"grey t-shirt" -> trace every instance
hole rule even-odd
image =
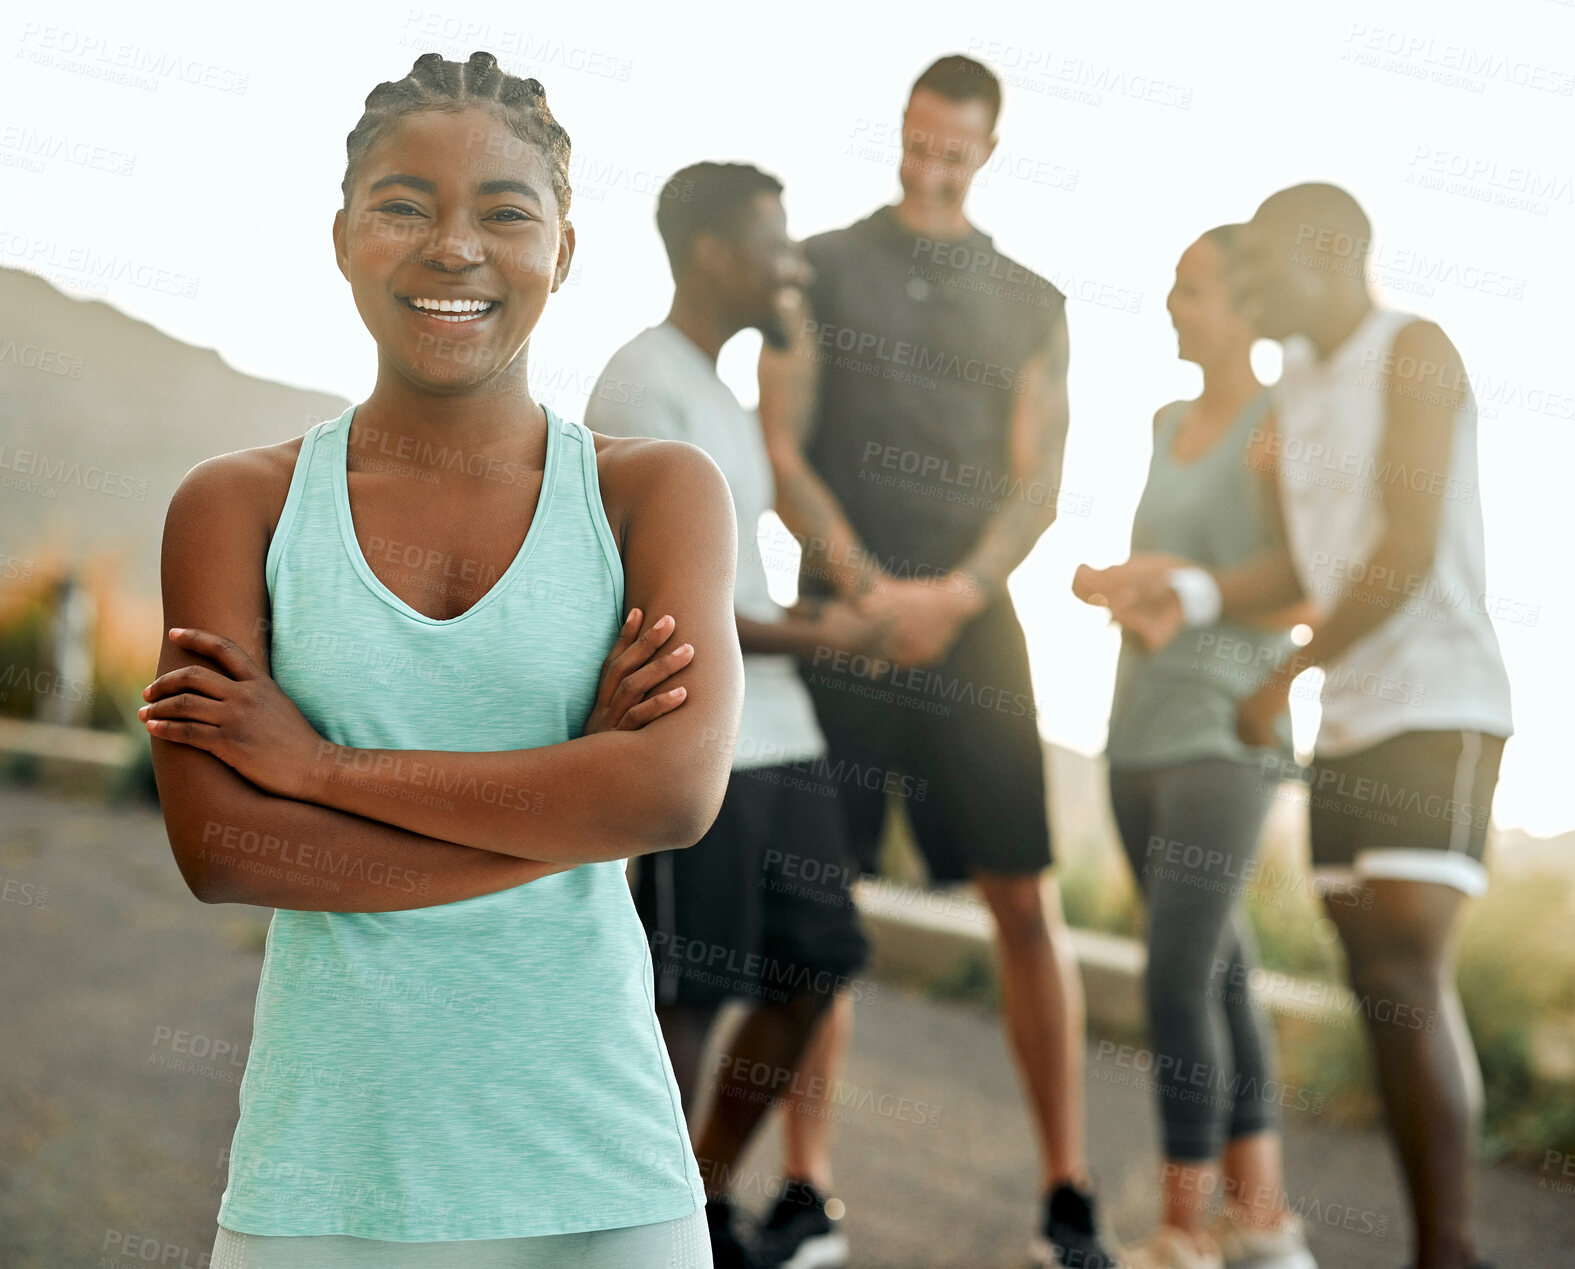
[[[721,468],[733,495],[739,538],[734,600],[737,614],[760,623],[781,621],[784,609],[771,598],[759,538],[760,519],[774,504],[774,482],[757,414],[743,408],[704,353],[670,321],[644,330],[612,356],[594,388],[584,414],[585,426],[607,435],[652,437],[683,441],[705,450]],[[818,757],[826,750],[811,700],[790,655],[744,654],[745,698],[733,769],[747,769]]]

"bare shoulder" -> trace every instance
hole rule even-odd
[[[1425,318],[1418,318],[1401,327],[1394,338],[1392,365],[1386,367],[1389,373],[1401,379],[1424,379],[1436,375],[1440,370],[1458,367],[1461,359],[1457,348],[1437,323]]]
[[[682,508],[694,514],[714,510],[720,505],[731,507],[731,494],[721,469],[706,451],[687,442],[655,438],[610,436],[594,432],[599,482],[609,519],[616,527],[644,509]]]
[[[239,515],[271,534],[282,512],[304,437],[299,436],[277,444],[229,452],[202,461],[185,474],[172,499],[168,515],[225,513],[226,520]]]

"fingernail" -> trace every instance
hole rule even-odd
[[[687,655],[693,653],[693,645],[686,643],[676,650],[679,655]]]
[[[680,686],[670,690],[668,694],[671,696],[681,699],[686,695],[686,688]]]
[[[169,632],[170,636],[173,637],[178,636],[184,632],[184,628],[171,628]]]
[[[150,707],[150,706],[139,707],[137,712],[139,718],[145,718]]]

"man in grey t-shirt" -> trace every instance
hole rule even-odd
[[[718,819],[700,842],[686,850],[655,853],[641,860],[634,896],[650,940],[659,1017],[686,1108],[695,1104],[705,1041],[721,1003],[733,996],[756,1002],[718,1066],[718,1093],[696,1139],[716,1267],[756,1264],[754,1251],[733,1228],[728,1193],[731,1171],[774,1096],[790,1091],[799,1057],[820,1016],[839,990],[856,997],[873,988],[850,977],[863,966],[867,950],[848,887],[858,871],[847,853],[838,774],[827,765],[824,738],[793,658],[827,648],[857,652],[880,636],[879,624],[844,600],[785,610],[771,598],[757,526],[775,499],[771,467],[756,415],[744,409],[715,372],[719,349],[738,330],[756,327],[767,341],[784,347],[783,296],[809,279],[802,253],[787,235],[779,182],[749,165],[700,163],[677,173],[663,190],[656,215],[677,284],[670,313],[615,352],[592,392],[584,420],[594,432],[694,443],[718,462],[733,492],[739,535],[735,604],[745,667],[745,699],[729,785]],[[845,1239],[808,1178],[790,1178],[767,1230],[793,1226],[827,1266],[846,1254]],[[782,1074],[761,1088],[762,1069]]]

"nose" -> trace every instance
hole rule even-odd
[[[485,253],[479,238],[468,225],[449,220],[437,222],[422,254],[422,263],[443,272],[456,272],[471,268],[483,262]]]

